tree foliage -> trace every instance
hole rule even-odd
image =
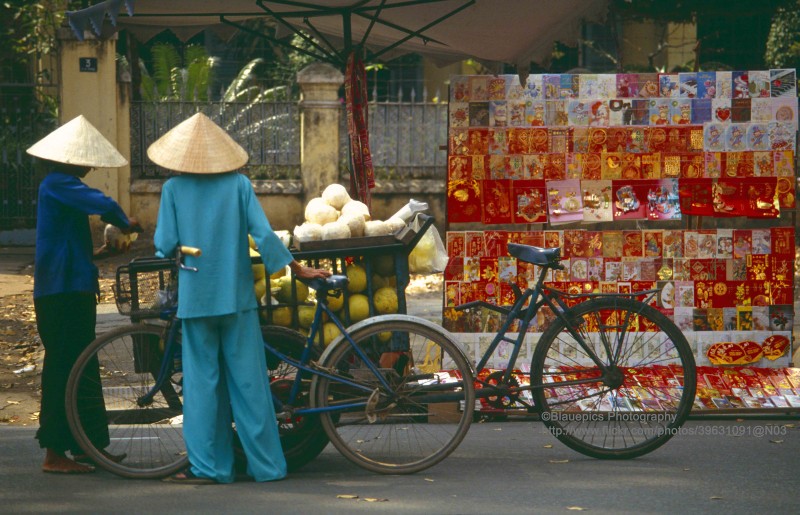
[[[145,100],[196,100],[205,101],[209,99],[210,89],[214,74],[216,60],[208,54],[202,46],[196,45],[190,45],[184,48],[182,56],[174,45],[166,43],[157,43],[151,48],[153,74],[150,73],[144,61],[140,60],[139,65],[141,76],[141,84],[140,95]]]
[[[610,8],[620,16],[627,19],[642,20],[646,19],[680,23],[696,22],[698,16],[734,18],[775,13],[778,9],[794,3],[796,0],[611,0]]]
[[[793,4],[780,9],[774,18],[768,39],[765,55],[765,63],[772,68],[800,68],[800,2],[794,2]]]

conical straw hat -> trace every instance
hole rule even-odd
[[[172,129],[152,144],[147,151],[148,157],[155,163],[165,168],[180,172],[198,174],[211,174],[227,172],[240,168],[246,164],[249,158],[248,153],[220,127],[202,113],[199,112]]]
[[[126,165],[127,161],[117,150],[82,114],[52,132],[27,149],[28,154],[44,159],[67,164],[97,168],[114,168]]]

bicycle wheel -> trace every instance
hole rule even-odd
[[[318,415],[293,415],[286,417],[279,417],[278,421],[281,443],[289,472],[297,470],[315,458],[327,445],[329,441]],[[297,360],[301,358],[306,340],[304,335],[294,330],[277,326],[262,326],[262,334],[266,343],[283,354]],[[267,360],[272,394],[283,403],[287,402],[298,368],[279,360],[267,350]],[[300,408],[309,407],[309,398],[310,374],[304,373],[301,390],[292,407]],[[316,347],[312,347],[310,359],[317,360],[322,352]]]
[[[562,320],[557,318],[543,333],[534,353],[531,370],[534,399],[542,420],[552,434],[569,447],[590,457],[610,459],[629,459],[651,452],[670,439],[687,418],[694,400],[696,385],[695,364],[693,354],[683,334],[676,325],[657,309],[633,299],[617,297],[601,297],[580,303],[568,312],[573,329],[589,346],[606,368],[604,374]]]
[[[334,409],[320,415],[322,424],[335,447],[350,461],[370,471],[388,474],[403,474],[417,472],[438,463],[452,452],[466,435],[473,416],[474,404],[473,374],[464,354],[455,342],[439,327],[427,321],[403,315],[384,315],[359,323],[348,329],[355,344],[378,369],[389,386],[380,383],[378,375],[369,369],[366,360],[359,356],[348,341],[341,338],[330,345],[321,358],[323,371],[338,375],[342,380],[329,379],[318,375],[312,380],[313,406]]]
[[[160,478],[176,472],[188,464],[182,430],[182,395],[178,385],[180,374],[170,362],[168,379],[155,394],[151,402],[145,403],[141,398],[153,389],[164,354],[164,327],[147,324],[134,324],[105,333],[90,344],[78,358],[67,381],[66,408],[69,425],[75,439],[87,455],[101,468],[124,477],[133,478]],[[82,407],[90,405],[105,410],[106,418],[97,422],[85,421],[79,413],[79,401]],[[121,461],[112,460],[108,455],[125,456]]]

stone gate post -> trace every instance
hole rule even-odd
[[[58,31],[59,47],[58,79],[60,103],[60,125],[82,114],[113,144],[126,159],[130,160],[129,84],[117,80],[116,47],[116,35],[107,39],[97,39],[87,31],[84,41],[79,41],[69,29],[63,28]],[[127,213],[130,209],[130,165],[116,169],[98,169],[87,175],[85,182],[117,200]]]
[[[319,196],[327,185],[338,181],[339,153],[339,122],[342,108],[339,99],[338,91],[344,80],[343,74],[332,65],[325,63],[313,63],[297,73],[297,78],[301,91],[300,107],[301,157],[301,171],[304,193],[304,206],[311,198]]]

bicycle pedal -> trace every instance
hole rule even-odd
[[[380,397],[380,393],[378,389],[375,389],[372,393],[367,401],[365,408],[365,414],[369,423],[372,424],[377,421],[377,416],[375,412]]]

